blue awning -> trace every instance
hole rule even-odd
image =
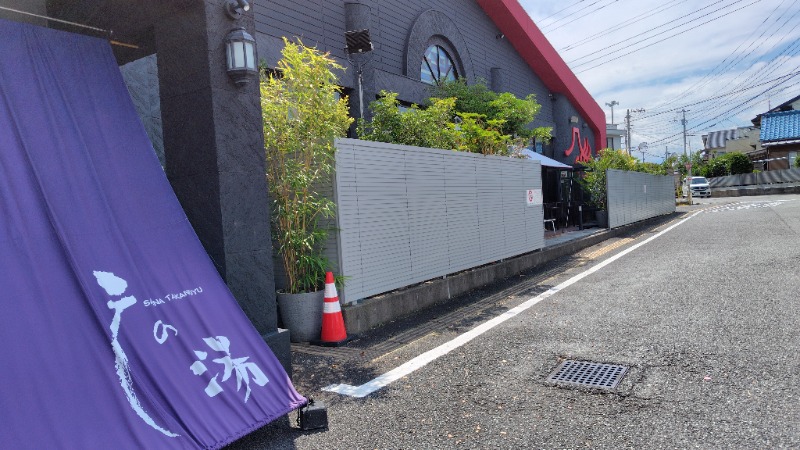
[[[550,158],[543,155],[535,152],[529,149],[523,149],[520,153],[530,159],[540,161],[543,166],[562,169],[573,169],[573,167]]]

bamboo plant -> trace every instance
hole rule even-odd
[[[266,173],[272,205],[272,220],[273,238],[284,267],[287,280],[286,293],[312,292],[322,288],[328,263],[322,252],[329,231],[321,222],[335,215],[335,204],[318,191],[321,184],[329,181],[334,169],[334,138],[345,136],[352,121],[348,114],[347,100],[341,94],[334,71],[345,69],[334,61],[330,55],[284,38],[285,46],[275,71],[263,72],[260,85],[263,128],[267,165]]]

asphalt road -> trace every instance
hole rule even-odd
[[[368,350],[378,342],[402,334],[391,327],[348,348],[326,354],[295,352],[295,381],[301,392],[329,405],[330,428],[324,431],[300,432],[283,419],[230,446],[235,449],[500,448],[800,448],[800,195],[699,200],[680,217],[634,236],[611,240],[543,269],[476,294],[465,303],[482,307],[433,311],[442,327],[426,329],[418,338],[378,356]],[[430,350],[436,349],[519,304],[528,308],[362,399],[321,390],[334,382],[359,386]],[[563,359],[619,364],[630,368],[618,387],[612,390],[565,387],[544,381]],[[544,292],[545,299],[524,303]]]

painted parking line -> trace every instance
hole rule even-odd
[[[503,313],[441,345],[418,356],[390,371],[360,386],[354,386],[346,384],[337,384],[328,386],[322,389],[324,391],[333,392],[352,397],[362,398],[384,387],[397,380],[406,376],[467,343],[504,322],[513,318],[544,300],[608,265],[644,245],[658,238],[696,216],[699,211],[639,243],[619,253],[579,274]]]

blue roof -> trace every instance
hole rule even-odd
[[[762,116],[761,126],[760,141],[765,142],[800,139],[800,110],[792,110],[783,112],[767,113]]]

